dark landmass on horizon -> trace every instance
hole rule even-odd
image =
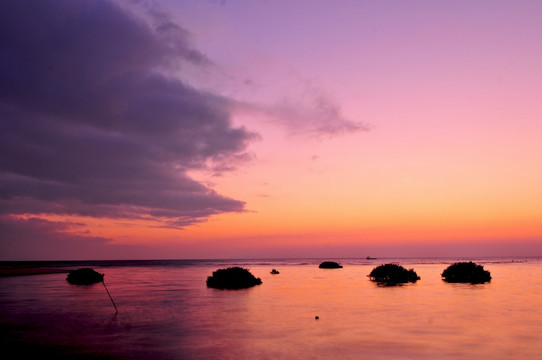
[[[225,261],[232,264],[259,260],[268,262],[285,260],[276,258],[264,259],[255,259],[160,259],[146,260],[142,259],[124,260],[35,260],[37,261],[23,260],[16,261],[8,260],[4,260],[0,261],[0,278],[5,277],[33,275],[42,275],[62,273],[66,273],[80,267],[101,267],[99,268],[114,266],[147,266],[151,265],[170,266],[189,265],[202,262],[206,262]],[[401,259],[405,260],[412,259],[430,259],[443,264],[450,264],[459,259],[469,260],[478,259],[485,263],[523,263],[529,260],[540,260],[540,256],[495,257],[491,256],[487,257],[420,257],[416,258],[408,257],[404,258],[398,257],[381,257],[382,261],[393,259]],[[289,259],[312,260],[317,263],[324,258],[288,258]],[[341,258],[342,260],[351,259],[365,260],[364,256],[357,258]]]
[[[2,266],[0,269],[0,277],[18,276],[33,275],[40,275],[60,273],[68,273],[69,271],[68,269],[64,269],[41,267],[36,267],[16,266],[6,267]]]

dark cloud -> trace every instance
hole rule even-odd
[[[2,234],[2,239],[0,246],[3,260],[17,260],[26,259],[33,260],[54,259],[63,260],[70,259],[93,258],[103,247],[112,241],[105,238],[80,235],[65,233],[73,227],[80,227],[80,224],[53,222],[37,218],[23,219],[15,219],[5,216],[0,216],[0,230]]]
[[[189,33],[162,13],[146,5],[148,19],[107,0],[56,0],[51,2],[18,0],[0,2],[0,211],[5,214],[50,213],[125,218],[154,218],[167,225],[180,227],[203,220],[212,214],[244,210],[244,202],[225,197],[189,177],[186,171],[211,167],[216,171],[231,169],[231,164],[244,157],[247,144],[255,136],[243,128],[233,127],[230,118],[231,101],[227,98],[198,90],[167,72],[175,65],[175,73],[182,75],[183,63],[204,67],[210,60],[191,46]]]
[[[8,216],[0,216],[0,233],[2,237],[0,243],[0,254],[2,254],[2,260],[79,260],[112,259],[166,258],[171,258],[173,252],[182,253],[178,248],[162,250],[156,247],[140,245],[114,244],[112,239],[92,235],[90,231],[81,223],[50,221],[34,217],[25,219],[16,218]]]

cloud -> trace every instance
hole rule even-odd
[[[234,104],[236,110],[263,115],[268,121],[285,129],[289,135],[300,136],[332,137],[354,132],[370,130],[370,125],[350,119],[344,115],[340,104],[326,91],[324,86],[317,81],[308,79],[294,69],[288,67],[285,74],[279,73],[276,77],[285,77],[284,85],[275,92],[281,95],[269,95],[274,101],[266,103],[260,102],[246,102],[240,101]],[[266,89],[273,86],[265,86]],[[250,90],[254,92],[255,88]]]
[[[13,260],[30,259],[34,260],[51,259],[80,259],[86,256],[90,258],[96,255],[99,250],[111,242],[111,239],[96,237],[71,234],[66,232],[75,227],[79,227],[83,224],[77,224],[66,222],[53,222],[38,218],[20,219],[11,218],[8,216],[0,216],[0,230],[2,234],[2,242],[0,242],[1,253],[4,260]]]
[[[36,217],[24,218],[5,216],[0,216],[0,231],[2,238],[0,245],[0,252],[2,260],[14,261],[23,260],[87,260],[110,259],[171,258],[174,252],[182,253],[180,248],[168,249],[161,249],[157,247],[141,245],[115,244],[112,239],[96,236],[92,236],[84,223],[50,221]]]
[[[342,114],[340,106],[329,97],[319,94],[312,94],[307,99],[283,98],[273,105],[264,108],[265,113],[274,118],[274,121],[285,127],[293,135],[305,134],[323,136],[333,136],[356,131],[366,131],[370,129],[367,125],[345,118]]]
[[[20,0],[0,2],[0,212],[4,214],[40,214],[47,213],[135,219],[140,218],[159,220],[166,226],[181,227],[204,220],[212,214],[244,211],[244,202],[223,196],[187,175],[188,170],[212,168],[216,171],[231,169],[231,165],[246,156],[246,146],[256,136],[244,128],[233,126],[230,117],[231,102],[229,98],[194,88],[170,71],[173,66],[176,74],[183,74],[183,64],[190,64],[191,68],[208,66],[210,60],[191,45],[189,32],[155,8],[146,5],[146,17],[128,7],[104,0],[59,0],[52,2]]]

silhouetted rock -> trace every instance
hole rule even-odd
[[[269,273],[274,274],[279,274],[279,271],[275,269],[271,269],[273,270]]]
[[[391,264],[386,264],[375,267],[368,276],[373,281],[384,284],[388,285],[392,285],[411,282],[415,282],[421,279],[413,269],[408,270],[397,264]]]
[[[451,265],[443,271],[442,276],[444,281],[452,283],[482,283],[489,282],[491,279],[490,271],[484,270],[483,266],[476,264],[472,262],[459,262]]]
[[[83,268],[79,269],[70,271],[66,279],[69,283],[79,285],[88,285],[97,283],[102,282],[104,278],[104,274],[99,273],[94,270],[90,268]]]
[[[243,268],[239,267],[230,267],[232,268],[220,269],[216,270],[212,275],[207,278],[207,286],[212,288],[221,289],[237,289],[248,288],[262,283],[261,279],[255,277],[250,273],[248,269]]]
[[[340,268],[344,267],[338,264],[339,263],[328,261],[324,261],[326,262],[322,262],[319,266],[319,268],[328,269],[332,269]]]

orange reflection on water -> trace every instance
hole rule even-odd
[[[60,357],[69,352],[90,354],[108,358],[199,359],[429,359],[537,359],[542,352],[539,336],[542,331],[542,316],[539,307],[542,302],[542,264],[538,261],[519,263],[481,263],[491,272],[493,279],[490,283],[478,285],[444,283],[439,276],[449,263],[440,262],[401,264],[408,268],[413,267],[421,278],[417,283],[402,286],[384,287],[372,283],[366,276],[377,263],[355,260],[343,260],[344,269],[319,269],[315,261],[291,261],[239,262],[264,282],[250,289],[231,291],[206,288],[205,279],[217,268],[231,266],[236,262],[209,261],[186,266],[119,266],[99,268],[119,309],[117,316],[102,286],[79,287],[66,283],[64,274],[3,278],[0,297],[3,306],[0,310],[1,325],[6,331],[6,337],[23,343],[22,350],[29,343],[41,343]],[[279,269],[280,275],[270,275],[271,268]],[[23,333],[11,329],[25,329]]]
[[[253,272],[262,277],[263,285],[246,291],[232,292],[209,290],[216,305],[212,316],[216,322],[217,332],[213,338],[221,339],[224,353],[246,358],[294,358],[322,359],[337,358],[394,359],[401,358],[424,359],[469,359],[536,358],[542,349],[536,334],[542,329],[540,312],[537,305],[542,299],[540,290],[533,290],[532,280],[531,267],[520,264],[509,265],[493,264],[491,268],[494,278],[491,283],[482,285],[448,284],[441,280],[440,275],[446,264],[418,264],[414,268],[422,278],[418,283],[392,287],[379,287],[365,278],[373,266],[349,266],[336,270],[324,270],[309,266],[280,268],[281,275],[271,275],[263,268],[254,268]],[[522,276],[525,280],[518,282],[517,276]]]

